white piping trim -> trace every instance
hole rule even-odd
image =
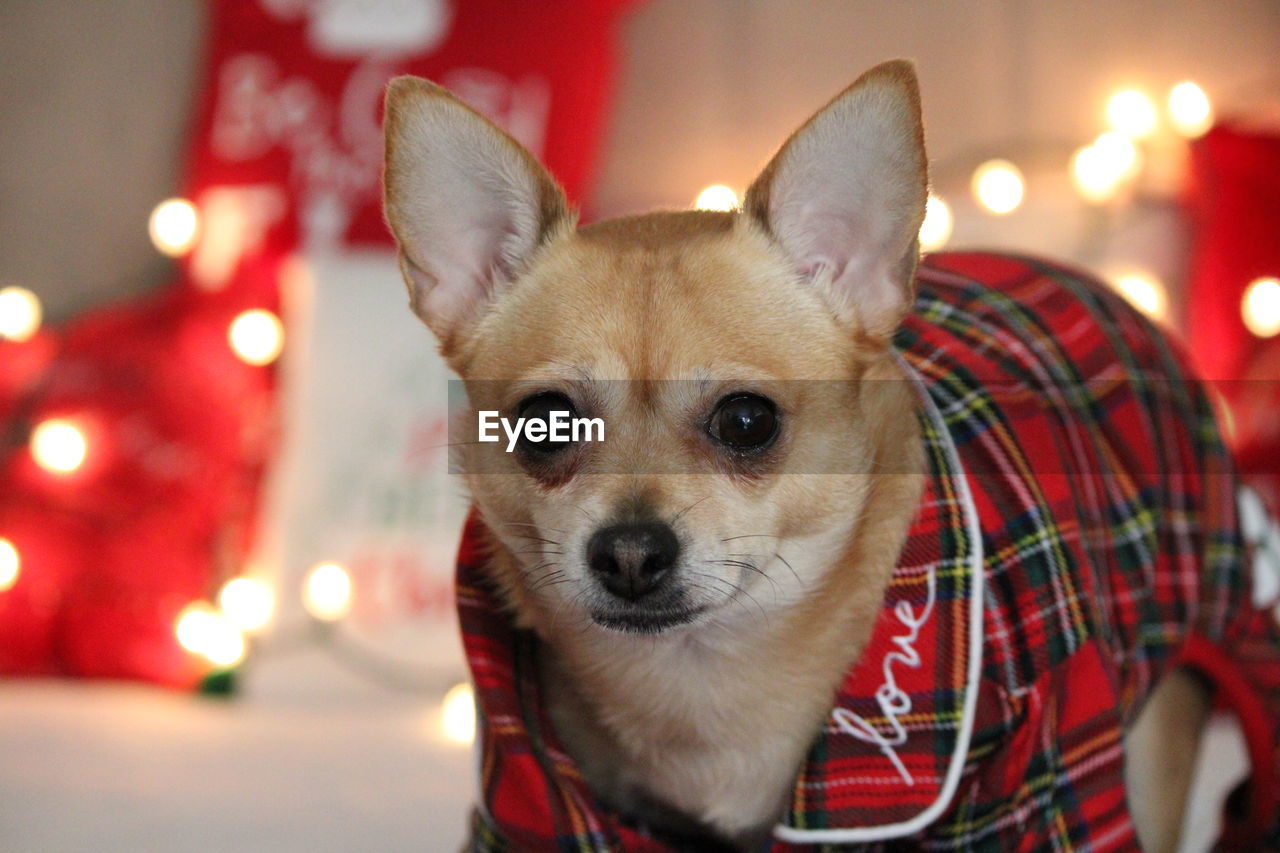
[[[784,841],[805,844],[859,842],[886,840],[912,834],[930,825],[946,810],[957,790],[969,748],[975,717],[983,650],[984,582],[984,558],[981,527],[975,502],[957,450],[944,421],[915,371],[898,355],[898,361],[923,393],[928,414],[943,439],[943,447],[953,471],[959,497],[965,513],[970,542],[969,562],[972,593],[970,605],[969,654],[966,689],[962,719],[955,746],[938,798],[917,815],[905,821],[874,826],[834,829],[800,829],[782,825],[774,826],[774,836]]]

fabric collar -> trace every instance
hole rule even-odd
[[[930,385],[912,363],[920,357],[908,352],[898,358],[920,395],[919,417],[928,461],[927,483],[868,647],[846,676],[833,708],[797,776],[791,805],[774,834],[784,844],[853,843],[901,837],[925,828],[947,809],[959,783],[973,726],[982,653],[983,554],[977,513],[962,465]],[[476,688],[481,748],[481,831],[497,833],[518,849],[540,849],[590,839],[592,849],[662,850],[661,843],[621,825],[598,808],[573,761],[557,745],[538,697],[534,661],[536,638],[516,628],[481,572],[481,522],[473,515],[464,534],[458,565],[458,603],[465,650]]]

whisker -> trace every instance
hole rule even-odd
[[[753,572],[759,575],[769,581],[773,588],[776,596],[780,590],[778,586],[777,581],[766,572],[753,563],[740,560],[730,560],[719,559],[715,560],[707,560],[703,562],[734,567]]]
[[[531,541],[545,544],[558,546],[562,544],[557,541],[531,535],[527,534],[513,533],[512,536]]]
[[[684,582],[685,586],[699,591],[709,596],[716,595],[715,591],[704,585],[700,584],[695,581],[686,579]],[[732,634],[733,632],[730,626],[724,624],[713,617],[704,623],[720,631]]]
[[[775,551],[773,556],[774,556],[784,564],[793,575],[798,585],[803,589],[805,584],[789,561],[784,558],[779,551]]]
[[[543,529],[562,534],[566,531],[547,527],[545,528],[535,524],[518,522],[501,522],[505,526],[515,526],[532,528],[536,530],[541,530]]]
[[[697,572],[697,574],[710,580],[727,585],[738,593],[749,599],[759,609],[762,616],[767,623],[770,620],[767,612],[754,596],[752,596],[740,586],[722,578],[702,572]],[[747,606],[734,596],[734,599],[742,603],[744,608]]]
[[[531,576],[535,573],[548,567],[553,567],[558,564],[552,560],[547,560],[525,571],[526,576]]]
[[[670,523],[673,527],[677,521],[696,506],[709,499],[711,496],[707,495],[686,507],[678,513],[671,519]]]
[[[561,602],[552,613],[550,631],[554,632],[560,619],[564,613],[572,607],[576,607],[589,592],[588,588],[584,588],[568,599]]]
[[[798,573],[789,561],[781,555],[780,550],[775,550],[773,554],[791,573],[799,585],[803,588],[804,584]],[[782,540],[781,536],[773,534],[744,534],[725,538],[720,540],[722,542],[728,542],[742,539],[753,538],[768,538]],[[729,556],[757,556],[755,555],[733,554]]]
[[[512,552],[517,555],[528,554],[546,554],[548,553],[563,556],[563,552],[559,551],[551,550],[534,545]],[[549,543],[552,544],[559,544],[557,543]]]
[[[771,555],[777,558],[791,573],[800,587],[804,588],[804,583],[794,568],[786,558],[782,556],[780,552],[776,551]],[[761,556],[756,554],[734,553],[729,553],[728,557],[756,557]],[[760,572],[759,568],[753,565],[752,568]]]
[[[718,564],[731,566],[762,573],[764,572],[754,563],[748,560],[724,558],[719,558],[715,559],[703,561]],[[754,555],[737,555],[735,556],[756,556]],[[730,557],[734,557],[735,555],[729,555]]]
[[[536,583],[529,588],[530,593],[536,592],[546,587],[555,585],[569,581],[562,570],[557,569],[545,575]]]

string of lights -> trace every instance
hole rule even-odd
[[[180,610],[171,628],[179,646],[213,673],[234,672],[249,659],[309,643],[323,649],[342,665],[388,687],[416,692],[438,700],[446,738],[468,743],[474,735],[474,713],[469,684],[445,684],[439,675],[416,671],[356,642],[337,627],[350,615],[357,590],[347,569],[336,562],[321,562],[306,572],[298,594],[309,622],[287,629],[277,624],[279,577],[262,573],[240,573],[226,580],[211,598],[192,601]],[[1105,104],[1106,129],[1062,162],[1082,203],[1111,212],[1142,179],[1153,158],[1168,150],[1169,139],[1195,139],[1214,124],[1213,106],[1202,88],[1185,80],[1170,88],[1162,110],[1151,96],[1135,88],[1116,92]],[[109,449],[97,444],[108,440],[72,416],[56,416],[37,421],[24,438],[36,466],[54,477],[71,477]],[[982,160],[968,175],[968,193],[987,216],[1010,216],[1020,209],[1028,197],[1028,181],[1018,156]],[[282,353],[287,335],[285,324],[275,312],[259,307],[239,311],[225,327],[225,344],[243,364],[261,368],[273,364]],[[191,200],[176,198],[162,201],[151,214],[147,227],[156,250],[180,259],[192,253],[210,231],[207,212]],[[0,341],[21,345],[35,339],[43,322],[41,303],[32,290],[13,284],[0,289]],[[1266,275],[1249,283],[1240,304],[1241,322],[1257,338],[1280,336],[1280,279]],[[1144,313],[1161,322],[1167,318],[1168,298],[1164,285],[1147,270],[1123,270],[1110,275],[1110,283]],[[930,252],[948,245],[956,223],[952,202],[962,190],[940,185],[929,197],[919,236],[921,247]],[[12,590],[25,569],[22,549],[0,529],[0,595]],[[718,183],[701,191],[693,205],[698,209],[731,210],[739,205],[739,194],[732,187]],[[225,234],[223,225],[211,230]]]
[[[1163,112],[1151,95],[1133,87],[1114,92],[1103,107],[1107,128],[1090,142],[1075,148],[1060,166],[1065,168],[1081,201],[1096,213],[1095,230],[1108,229],[1135,186],[1140,184],[1154,157],[1182,156],[1182,148],[1170,144],[1176,140],[1194,140],[1208,131],[1214,123],[1214,108],[1204,89],[1189,79],[1172,86],[1165,96]],[[967,190],[981,211],[990,216],[1004,217],[1016,213],[1028,198],[1028,182],[1024,168],[1012,156],[984,159],[969,173]],[[1160,322],[1169,321],[1169,298],[1166,286],[1149,270],[1126,267],[1102,270],[1111,286],[1149,317]],[[1249,331],[1260,339],[1280,334],[1280,279],[1264,277],[1251,282],[1241,305],[1242,319]],[[919,237],[922,250],[936,252],[949,244],[956,222],[950,195],[936,189],[929,195]],[[732,210],[739,205],[739,193],[729,185],[719,184],[706,187],[696,198],[694,208],[709,210]],[[949,176],[956,172],[955,164],[941,163],[934,166],[935,175],[945,176],[939,183],[950,185]]]
[[[440,709],[441,735],[452,742],[467,743],[473,738],[474,722],[470,686],[437,671],[420,671],[378,653],[340,628],[350,615],[356,591],[349,570],[335,562],[321,562],[306,572],[298,593],[305,615],[302,621],[287,625],[278,624],[280,575],[260,570],[236,574],[222,582],[214,595],[188,602],[178,613],[172,624],[173,640],[204,670],[203,684],[207,692],[227,692],[239,673],[251,662],[304,647],[319,649],[341,666],[381,686],[422,695]],[[116,437],[75,415],[39,419],[20,437],[34,465],[69,489],[77,488],[77,477],[114,450],[107,445]],[[237,312],[225,326],[224,344],[244,366],[270,367],[282,354],[286,339],[285,324],[275,312],[258,307]],[[155,206],[146,225],[155,249],[166,256],[181,260],[197,249],[209,229],[199,206],[190,200],[172,197]],[[9,286],[0,290],[0,344],[27,344],[39,335],[43,321],[41,302],[29,288]],[[0,528],[0,595],[16,587],[26,568],[20,546]],[[229,231],[225,224],[213,230]]]

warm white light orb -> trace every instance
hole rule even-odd
[[[241,662],[247,653],[247,645],[243,634],[232,622],[205,602],[194,602],[186,607],[179,615],[175,623],[175,635],[180,645],[189,652],[203,657],[218,667],[231,667]]]
[[[237,627],[224,617],[215,617],[203,654],[206,659],[216,666],[227,668],[232,667],[243,661],[247,653],[247,645],[244,635]]]
[[[21,342],[29,339],[39,329],[42,318],[42,309],[39,299],[29,290],[16,286],[11,286],[0,289],[0,338]]]
[[[1205,91],[1192,81],[1182,81],[1170,89],[1167,103],[1171,122],[1178,133],[1189,138],[1195,138],[1204,134],[1212,125],[1214,116],[1211,103]]]
[[[1251,333],[1260,338],[1269,338],[1280,334],[1280,279],[1273,277],[1263,277],[1255,280],[1247,287],[1242,302],[1242,315],[1245,326]]]
[[[1078,149],[1072,158],[1071,169],[1073,183],[1080,195],[1089,201],[1097,203],[1110,199],[1119,184],[1114,175],[1104,164],[1099,152],[1092,144]]]
[[[1008,214],[1017,208],[1023,200],[1025,189],[1022,173],[1013,163],[998,159],[985,162],[976,169],[972,178],[972,189],[975,197],[979,204],[989,211],[998,215]]]
[[[698,194],[694,207],[699,210],[720,211],[732,211],[738,207],[739,201],[737,194],[733,189],[725,185],[718,184],[706,187]]]
[[[1136,173],[1141,165],[1141,153],[1133,141],[1126,136],[1117,132],[1108,132],[1100,135],[1091,146],[1099,153],[1100,161],[1112,172],[1122,177],[1129,177]]]
[[[20,556],[18,551],[11,541],[5,538],[0,538],[0,593],[8,591],[15,585],[20,571]]]
[[[1136,173],[1140,163],[1140,155],[1136,146],[1127,136],[1114,132],[1109,132],[1101,135],[1090,145],[1078,150],[1072,159],[1072,178],[1078,192],[1089,201],[1102,202],[1111,198],[1124,180]]]
[[[188,252],[194,245],[198,237],[199,229],[199,214],[195,204],[185,199],[173,198],[162,202],[154,208],[149,220],[149,233],[152,241],[157,250],[169,256],[179,256]]]
[[[279,318],[271,312],[263,309],[251,309],[241,313],[233,320],[228,330],[228,338],[231,348],[241,360],[251,365],[260,366],[269,364],[280,355],[284,344],[284,328]]]
[[[474,696],[472,686],[464,682],[452,687],[445,696],[442,705],[442,728],[444,736],[452,742],[468,745],[474,741],[476,730],[476,718]]]
[[[196,654],[201,654],[205,645],[205,641],[213,615],[212,609],[202,603],[197,602],[189,605],[180,613],[175,622],[175,635],[180,645],[189,652]]]
[[[1133,305],[1153,320],[1162,321],[1166,318],[1168,306],[1166,288],[1156,277],[1145,271],[1130,271],[1117,275],[1114,279],[1114,288]]]
[[[246,577],[237,577],[227,582],[219,592],[218,603],[223,614],[240,630],[250,633],[260,631],[268,625],[274,612],[275,599],[272,591],[265,583]]]
[[[314,617],[324,621],[335,621],[344,617],[350,612],[352,601],[352,583],[348,572],[341,566],[335,563],[322,563],[312,568],[305,579],[303,593],[304,608]]]
[[[925,215],[919,231],[919,240],[921,249],[925,251],[932,251],[942,248],[950,238],[953,227],[953,218],[950,208],[942,198],[929,194],[926,204]]]
[[[1106,115],[1108,123],[1114,130],[1131,138],[1141,139],[1150,136],[1156,129],[1158,122],[1158,113],[1155,105],[1149,96],[1137,89],[1127,89],[1114,93],[1106,104]]]
[[[30,447],[34,460],[41,468],[52,473],[65,474],[73,472],[80,468],[87,457],[88,445],[86,437],[82,430],[71,422],[61,419],[49,419],[38,424],[31,433]]]

